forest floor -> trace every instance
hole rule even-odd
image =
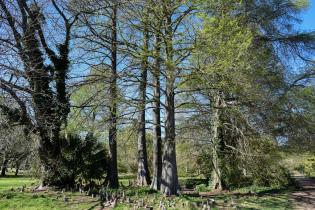
[[[127,202],[118,202],[114,210],[123,210],[134,209],[137,204],[141,201],[154,209],[159,209],[160,202],[164,204],[167,210],[175,209],[184,210],[202,209],[202,205],[210,200],[214,201],[211,210],[220,209],[268,210],[287,209],[293,209],[293,205],[298,205],[302,206],[305,202],[309,202],[308,207],[312,209],[310,205],[315,200],[307,198],[308,193],[313,193],[314,188],[308,188],[309,183],[302,179],[298,179],[302,188],[297,190],[291,189],[260,188],[254,187],[244,188],[231,191],[225,191],[221,193],[211,192],[213,193],[206,192],[200,193],[193,191],[187,194],[183,194],[177,197],[165,197],[158,193],[153,192],[146,188],[125,188],[123,192],[130,195]],[[33,191],[34,187],[38,182],[38,180],[23,176],[13,177],[15,176],[9,176],[5,177],[0,177],[0,210],[4,209],[13,210],[47,210],[54,209],[58,210],[77,209],[85,209],[106,210],[112,208],[105,208],[100,201],[99,197],[85,195],[78,192],[64,192],[56,190],[48,190],[40,192]],[[121,182],[127,183],[129,178],[121,178]],[[303,207],[299,209],[308,209]],[[146,208],[137,208],[141,210]]]
[[[293,200],[294,205],[294,209],[307,210],[314,210],[315,208],[315,178],[304,177],[302,176],[297,176],[299,177],[295,177],[296,182],[298,186],[298,188],[292,192],[291,196]]]

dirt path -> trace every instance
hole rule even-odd
[[[301,177],[297,177],[295,178],[300,188],[300,189],[295,190],[292,194],[292,198],[294,203],[294,209],[301,210],[315,210],[315,179],[313,178]]]

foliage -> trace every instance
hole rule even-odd
[[[203,192],[210,191],[210,190],[208,186],[204,184],[199,184],[201,185],[196,185],[195,190],[198,192]]]
[[[288,170],[281,166],[281,156],[277,147],[276,143],[272,140],[267,138],[268,139],[258,139],[253,141],[251,147],[256,152],[251,154],[257,157],[248,156],[245,160],[245,168],[248,173],[249,174],[254,185],[263,186],[287,186],[290,182],[291,179]]]
[[[249,149],[253,152],[241,154],[232,150],[225,150],[221,159],[222,163],[222,177],[224,184],[227,188],[250,186],[251,185],[271,187],[269,186],[286,186],[291,184],[291,180],[289,171],[281,165],[281,160],[282,158],[279,151],[276,146],[271,140],[258,139],[256,140],[251,140]],[[207,153],[201,153],[200,156],[201,171],[205,176],[210,178],[212,173],[211,160],[211,154]]]
[[[291,157],[292,154],[288,155],[286,155],[285,160],[286,167],[292,169],[290,170],[295,171],[299,173],[300,174],[313,177],[315,176],[315,158],[314,154],[309,153],[299,154],[294,154],[293,152],[294,156],[295,157]]]
[[[304,170],[305,174],[309,176],[315,176],[315,155],[314,155],[310,157],[305,161],[304,167],[305,165]]]

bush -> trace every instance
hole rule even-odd
[[[85,138],[81,138],[76,135],[70,135],[66,138],[63,138],[61,142],[61,155],[57,161],[58,169],[58,173],[54,174],[50,177],[51,183],[57,186],[74,186],[76,180],[91,182],[92,179],[101,179],[105,177],[107,169],[107,154],[104,145],[100,143],[94,138],[92,134],[88,134]]]
[[[312,156],[307,158],[304,162],[304,171],[306,175],[311,176],[315,176],[315,155]]]
[[[224,188],[236,188],[249,186],[253,185],[270,187],[271,186],[286,186],[291,184],[291,180],[289,171],[281,165],[282,158],[280,154],[277,146],[273,140],[269,139],[257,138],[259,139],[248,139],[249,153],[247,154],[241,155],[236,151],[222,146],[221,151],[219,154],[222,184]],[[211,150],[200,154],[199,160],[201,171],[207,178],[211,179],[211,175],[213,170],[211,159],[212,160]]]
[[[268,187],[273,186],[286,186],[290,184],[291,180],[289,171],[281,165],[282,158],[274,142],[270,140],[263,140],[260,142],[260,149],[259,153],[255,158],[249,159],[247,164],[253,184],[259,186],[264,186]]]
[[[275,165],[268,166],[264,169],[259,172],[260,171],[255,172],[252,176],[253,182],[254,185],[261,186],[265,186],[269,187],[274,186],[287,186],[291,183],[291,179],[290,174],[288,170],[284,168],[279,165],[275,164]]]

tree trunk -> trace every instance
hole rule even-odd
[[[151,185],[151,188],[155,190],[160,190],[162,171],[162,147],[161,132],[160,109],[160,66],[161,60],[160,56],[161,40],[159,32],[158,31],[156,35],[155,58],[155,63],[153,71],[153,89],[154,93],[153,98],[153,177]]]
[[[216,94],[213,98],[211,107],[211,112],[212,116],[211,123],[211,146],[212,152],[211,150],[212,158],[213,169],[212,176],[212,189],[222,190],[222,181],[220,164],[219,155],[219,151],[220,141],[218,133],[219,125],[220,125],[219,112],[220,111],[218,107],[220,106],[220,96]]]
[[[178,194],[179,188],[177,169],[176,154],[175,130],[175,120],[174,115],[175,117],[174,102],[174,92],[168,89],[167,92],[166,113],[166,117],[165,130],[166,134],[163,153],[163,158],[162,162],[163,166],[162,171],[161,188],[161,192],[169,196],[171,195]]]
[[[144,42],[143,55],[141,67],[141,79],[139,87],[139,116],[138,139],[138,167],[137,182],[139,186],[144,186],[149,185],[151,181],[150,176],[148,165],[147,149],[146,142],[146,120],[145,116],[146,100],[147,73],[148,63],[148,57],[149,37],[146,19],[144,21]]]
[[[1,170],[1,176],[6,176],[6,172],[8,164],[8,160],[4,154]]]
[[[15,176],[18,176],[20,165],[21,164],[17,162],[15,166]]]
[[[117,6],[113,4],[112,13],[112,18],[111,16],[112,23],[111,34],[112,32],[111,45],[111,70],[110,93],[110,100],[112,104],[110,106],[110,114],[109,137],[109,169],[108,176],[109,186],[112,188],[119,188],[118,180],[117,157]]]
[[[171,195],[178,194],[179,188],[178,176],[177,171],[176,153],[175,130],[175,104],[174,106],[175,93],[174,88],[176,75],[175,71],[176,71],[175,65],[173,59],[173,52],[174,54],[172,35],[173,37],[172,28],[172,18],[169,14],[167,10],[168,5],[164,5],[165,9],[165,14],[166,18],[165,25],[165,32],[166,54],[166,63],[167,61],[166,70],[166,95],[165,112],[166,116],[165,123],[165,141],[163,151],[162,167],[161,192],[169,196]]]
[[[55,149],[50,138],[48,132],[44,126],[40,126],[39,129],[39,138],[40,136],[38,150],[41,171],[40,184],[40,188],[44,187],[47,185],[57,185],[56,181],[58,182],[58,180],[53,180],[51,178],[58,174],[58,161],[57,146],[60,152],[60,148],[57,144]]]

